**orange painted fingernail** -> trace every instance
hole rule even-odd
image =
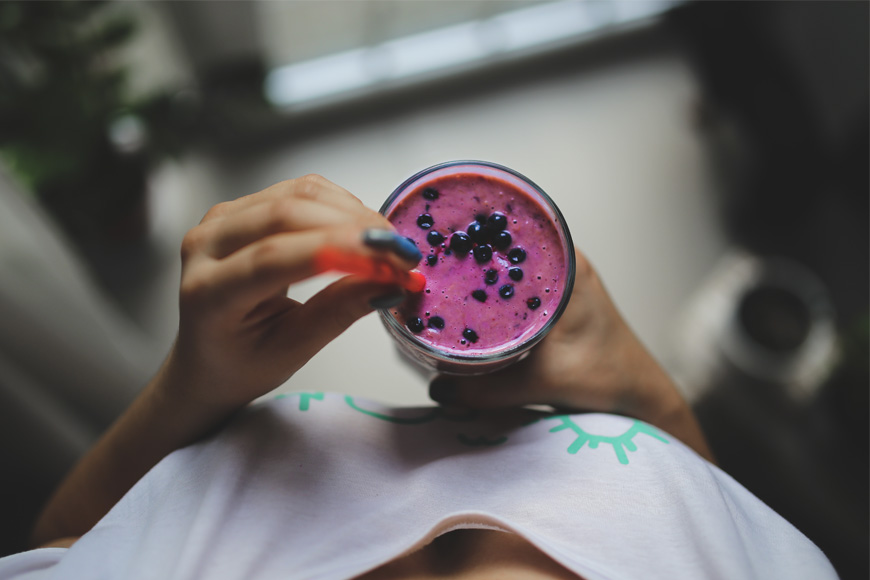
[[[398,284],[410,292],[421,292],[425,287],[426,282],[425,277],[422,273],[415,271],[407,272],[395,268],[388,262],[348,252],[332,247],[324,247],[317,251],[313,260],[313,265],[315,272],[322,273],[333,270],[361,276],[377,282],[390,282]]]
[[[421,292],[425,288],[426,282],[425,276],[421,272],[415,271],[410,271],[408,274],[408,279],[404,286],[408,291],[416,293]]]

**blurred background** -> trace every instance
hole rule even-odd
[[[862,2],[513,1],[359,0],[263,2],[1,2],[0,7],[0,520],[0,555],[23,549],[27,530],[52,487],[147,381],[169,349],[176,329],[180,240],[210,206],[307,173],[321,173],[376,209],[399,182],[422,168],[451,159],[484,159],[512,167],[538,183],[561,207],[577,244],[596,265],[619,307],[648,347],[676,378],[700,417],[722,467],[823,548],[844,579],[868,578],[868,304],[870,293],[868,150],[868,3]],[[402,362],[375,316],[357,323],[279,390],[334,390],[403,405],[427,404],[427,378]],[[290,291],[303,300],[328,282],[319,278]]]

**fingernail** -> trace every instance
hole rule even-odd
[[[395,253],[401,257],[414,262],[415,264],[419,263],[423,256],[415,243],[410,239],[396,234],[396,246],[394,249]]]
[[[405,300],[406,294],[402,292],[397,292],[376,297],[369,301],[369,305],[376,310],[388,309],[399,305]]]
[[[457,384],[451,379],[441,377],[435,379],[430,385],[429,392],[430,398],[437,402],[449,404],[455,401],[457,397]]]
[[[363,236],[363,243],[369,247],[376,249],[383,249],[391,251],[402,258],[417,263],[422,259],[422,254],[413,241],[389,230],[371,228],[364,231]]]

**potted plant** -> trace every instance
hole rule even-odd
[[[119,50],[132,38],[136,30],[135,22],[122,6],[97,1],[30,2],[26,1],[0,2],[0,161],[38,198],[69,236],[80,245],[135,238],[145,233],[145,205],[148,171],[159,161],[184,149],[179,137],[188,133],[178,129],[183,118],[170,93],[162,93],[143,98],[131,98],[125,85],[128,72],[119,58]]]

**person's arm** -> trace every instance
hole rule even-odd
[[[63,546],[89,529],[152,467],[172,451],[193,442],[228,418],[236,410],[231,407],[224,408],[193,404],[177,396],[172,386],[176,381],[170,377],[171,361],[167,362],[131,405],[74,468],[46,505],[32,533],[31,542],[33,546]]]
[[[583,254],[576,250],[577,268],[575,285],[568,307],[554,328],[526,359],[497,373],[472,377],[436,377],[430,386],[430,396],[441,404],[486,408],[544,404],[563,410],[611,412],[641,419],[672,434],[710,461],[714,459],[694,413],[673,382],[624,321],[610,298],[597,274]]]
[[[316,175],[277,184],[257,194],[215,206],[183,241],[179,332],[170,354],[155,377],[64,480],[44,508],[31,535],[31,546],[66,546],[94,526],[142,476],[168,454],[213,432],[244,406],[283,383],[323,347],[357,319],[373,310],[372,305],[401,302],[404,292],[394,284],[378,283],[352,276],[334,282],[303,304],[286,297],[288,286],[316,274],[314,260],[318,250],[326,246],[387,262],[399,273],[416,265],[416,250],[385,244],[395,231],[384,217],[365,207],[348,192]],[[404,242],[395,236],[397,246]]]

